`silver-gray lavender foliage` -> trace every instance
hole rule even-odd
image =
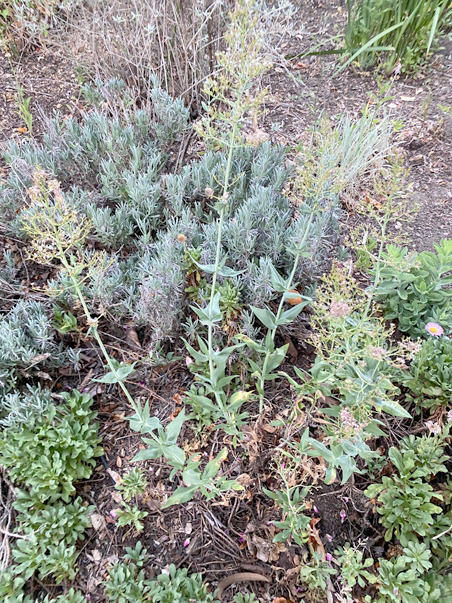
[[[213,263],[218,229],[217,215],[206,189],[212,189],[215,196],[221,196],[227,157],[223,153],[208,151],[201,158],[182,167],[178,173],[168,173],[168,148],[187,127],[188,113],[180,100],[174,100],[156,86],[153,95],[153,113],[133,108],[122,83],[117,80],[104,85],[98,82],[86,91],[95,107],[81,122],[69,118],[64,125],[57,117],[50,123],[43,144],[27,142],[20,145],[12,142],[5,157],[11,168],[11,174],[0,195],[6,214],[12,206],[10,226],[17,229],[34,169],[39,166],[59,179],[67,199],[79,212],[88,214],[93,224],[93,243],[100,243],[107,251],[104,268],[97,266],[83,283],[83,291],[94,312],[107,312],[112,316],[133,318],[136,322],[150,327],[154,342],[176,335],[188,307],[185,292],[184,245],[178,241],[178,235],[184,235],[186,247],[202,247],[201,263]],[[266,142],[257,147],[243,146],[235,150],[232,163],[229,207],[222,233],[222,253],[228,257],[228,266],[244,272],[233,280],[243,303],[262,307],[274,298],[268,265],[270,261],[286,277],[294,264],[291,249],[303,234],[310,215],[316,206],[307,239],[307,256],[300,264],[297,280],[308,286],[327,267],[331,247],[336,241],[338,204],[326,190],[324,208],[319,212],[319,202],[307,199],[296,209],[282,190],[291,173],[283,147]],[[70,281],[62,274],[49,285],[59,299],[71,302]]]

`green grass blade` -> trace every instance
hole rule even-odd
[[[444,7],[438,6],[436,9],[434,17],[432,24],[432,28],[431,28],[427,46],[426,55],[429,53],[437,28],[440,15]]]
[[[380,39],[399,28],[405,23],[401,22],[390,27],[375,36],[370,40],[353,55],[348,59],[346,63],[339,68],[333,75],[334,77],[345,68],[365,51],[366,51],[370,48]]]

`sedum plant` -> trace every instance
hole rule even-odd
[[[60,498],[66,503],[75,490],[74,482],[81,479],[88,479],[95,463],[94,459],[102,454],[102,449],[98,445],[100,439],[97,434],[98,425],[92,422],[96,415],[91,409],[92,399],[86,394],[81,394],[76,389],[71,392],[63,394],[63,404],[57,407],[53,404],[48,407],[46,414],[39,418],[31,428],[27,426],[6,428],[0,436],[0,464],[7,468],[11,481],[23,483],[30,488],[31,495],[42,501],[49,500],[54,501]]]
[[[57,585],[64,580],[74,580],[76,573],[75,563],[77,558],[75,546],[67,546],[65,542],[61,541],[58,545],[47,545],[47,543],[39,541],[37,536],[33,535],[28,539],[19,539],[12,550],[12,554],[16,563],[13,567],[13,572],[28,580],[36,571],[41,579],[46,577],[52,575]]]
[[[203,579],[201,574],[188,574],[188,570],[185,568],[176,569],[175,565],[170,565],[168,571],[159,575],[156,580],[150,581],[150,599],[155,603],[189,603],[194,600],[200,603],[217,603],[213,593],[208,592],[207,585],[203,583]]]
[[[435,409],[439,406],[447,406],[452,401],[452,339],[443,336],[436,339],[432,338],[424,342],[421,349],[415,356],[409,367],[409,374],[403,373],[402,378],[403,383],[411,392],[410,396],[415,402],[417,407]]]
[[[134,549],[127,547],[124,562],[117,562],[109,569],[109,577],[105,584],[105,592],[111,603],[171,603],[189,603],[193,601],[200,603],[217,603],[213,594],[208,592],[207,587],[203,582],[201,574],[193,574],[189,575],[187,569],[176,569],[175,565],[170,565],[167,571],[163,572],[154,579],[147,579],[143,567],[147,560],[146,548],[145,550],[139,541]]]
[[[386,319],[397,319],[400,331],[408,333],[413,338],[426,335],[426,325],[430,322],[436,323],[447,329],[452,318],[452,308],[451,304],[452,292],[450,285],[452,281],[452,239],[443,239],[439,244],[435,244],[436,253],[426,251],[416,254],[409,255],[407,249],[388,245],[386,252],[382,254],[383,265],[380,271],[380,280],[377,284],[375,291],[376,300],[382,305]]]
[[[25,579],[21,576],[15,575],[11,568],[7,569],[3,569],[0,575],[0,594],[1,600],[5,603],[32,603],[32,598],[24,593]]]
[[[146,488],[146,478],[142,470],[134,468],[122,476],[120,483],[116,485],[116,489],[120,491],[125,501],[130,501],[134,497],[138,495],[143,494]]]
[[[51,598],[48,594],[42,603],[86,603],[87,599],[86,596],[79,591],[77,591],[73,588],[70,588],[67,593],[59,595],[55,598]]]
[[[94,506],[84,506],[82,500],[79,496],[71,502],[66,504],[61,501],[56,501],[49,504],[42,503],[38,498],[20,490],[16,494],[16,500],[13,506],[19,513],[17,519],[19,523],[18,530],[24,534],[35,534],[39,536],[39,542],[47,546],[56,545],[63,541],[68,545],[74,544],[80,539],[84,539],[84,532],[90,525],[90,515],[94,510]]]
[[[394,534],[400,541],[403,546],[407,546],[410,541],[417,541],[417,536],[425,537],[434,522],[434,514],[441,513],[442,509],[431,502],[432,498],[442,500],[442,495],[434,492],[432,486],[422,479],[440,471],[444,471],[445,467],[437,462],[435,466],[428,463],[420,463],[412,444],[402,452],[391,446],[388,454],[397,472],[391,477],[383,476],[381,484],[371,484],[365,492],[366,496],[375,499],[380,505],[376,507],[381,517],[381,523],[386,529],[385,540],[390,541]]]

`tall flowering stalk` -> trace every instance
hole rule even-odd
[[[34,173],[34,185],[28,190],[30,205],[22,220],[22,229],[30,238],[30,257],[35,261],[42,264],[48,264],[54,260],[58,260],[72,283],[72,288],[84,311],[89,327],[88,333],[94,336],[108,364],[110,372],[97,381],[107,383],[118,383],[133,408],[138,412],[133,399],[123,382],[134,370],[132,365],[122,364],[110,357],[98,332],[98,319],[91,316],[82,292],[83,272],[86,268],[96,266],[105,268],[105,254],[96,254],[88,260],[80,253],[86,238],[92,227],[90,220],[85,216],[79,214],[72,205],[68,204],[57,181],[49,179],[45,173],[39,170]]]
[[[243,343],[220,350],[214,350],[213,335],[216,324],[221,323],[223,316],[219,305],[220,295],[216,290],[218,277],[230,277],[240,274],[226,266],[227,256],[222,253],[222,234],[224,219],[229,210],[229,193],[232,185],[231,172],[234,150],[245,143],[241,132],[244,125],[257,116],[264,92],[253,91],[252,85],[271,65],[262,55],[261,41],[258,32],[258,14],[253,0],[240,0],[231,15],[231,22],[225,37],[227,51],[217,54],[218,70],[214,77],[207,81],[204,90],[210,101],[204,108],[206,115],[197,128],[198,133],[210,148],[223,151],[227,158],[222,184],[222,195],[216,199],[214,208],[218,215],[218,229],[214,264],[198,265],[205,273],[212,274],[212,288],[209,302],[205,308],[193,307],[202,325],[207,326],[207,342],[198,336],[199,352],[186,343],[188,349],[197,362],[209,364],[209,377],[198,375],[198,380],[203,381],[207,394],[214,394],[216,406],[212,405],[210,399],[192,392],[189,397],[195,402],[202,405],[215,415],[219,414],[227,422],[226,431],[235,434],[240,423],[237,411],[250,394],[238,391],[228,400],[224,388],[229,385],[233,377],[225,375],[226,362],[232,352]],[[207,190],[207,195],[213,199],[213,191]]]

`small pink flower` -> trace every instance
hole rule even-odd
[[[326,537],[329,543],[331,543],[333,541],[333,537],[331,535],[327,534],[326,533]]]
[[[430,432],[430,433],[437,434],[441,433],[442,430],[439,424],[435,422],[431,421],[427,421],[425,424],[426,426]]]
[[[449,412],[448,410],[447,417],[448,422],[452,422],[452,410],[450,410]]]
[[[315,506],[313,506],[313,508],[314,512],[318,514],[319,512],[317,507]]]
[[[184,541],[183,546],[186,547],[190,544],[190,539],[188,538],[185,540]]]
[[[117,515],[116,510],[111,510],[110,513],[111,517],[115,519],[117,518]]]
[[[326,553],[326,559],[328,562],[332,562],[333,561],[333,557],[330,553]]]
[[[443,335],[444,331],[442,327],[439,324],[431,322],[427,324],[426,323],[425,329],[432,335],[436,337]]]
[[[187,367],[193,363],[193,360],[191,358],[187,356],[185,360],[186,364]]]
[[[239,543],[242,544],[245,542],[246,542],[246,540],[244,536],[244,534],[241,534],[238,539]]]
[[[343,523],[347,515],[346,511],[343,509],[340,511],[341,523]]]

